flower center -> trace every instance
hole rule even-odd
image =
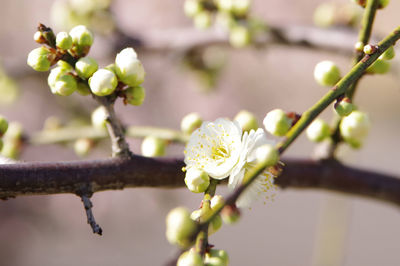
[[[220,145],[218,146],[213,146],[211,150],[211,158],[216,161],[217,161],[218,165],[219,165],[225,162],[226,158],[230,157],[230,153],[229,149],[227,150],[224,146]]]

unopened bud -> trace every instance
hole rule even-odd
[[[189,17],[193,17],[197,14],[203,10],[202,6],[199,0],[186,0],[184,3],[184,11],[185,15]]]
[[[250,0],[234,0],[233,3],[232,9],[234,14],[237,16],[243,16],[247,14],[250,8]]]
[[[164,156],[166,151],[166,141],[162,139],[156,137],[150,136],[148,136],[144,138],[144,139],[141,146],[142,155],[146,157],[155,157]]]
[[[279,109],[275,109],[267,113],[267,114],[263,121],[266,130],[271,134],[277,136],[283,136],[288,132],[291,127],[292,123],[292,121],[286,114],[283,110]]]
[[[108,117],[107,112],[104,106],[100,106],[94,110],[91,116],[91,120],[92,124],[95,128],[102,129],[104,129],[106,126],[106,122]]]
[[[359,41],[355,43],[354,47],[357,52],[363,52],[364,47],[364,43],[360,41]]]
[[[193,221],[190,217],[189,211],[185,208],[181,207],[177,207],[169,212],[166,218],[166,234],[168,241],[172,244],[178,245],[183,248],[189,247],[192,243],[194,239],[191,239],[192,235],[195,231],[197,226],[195,221]]]
[[[98,69],[98,63],[93,58],[89,57],[82,57],[84,58],[80,58],[75,65],[75,68],[78,75],[83,79],[87,79],[93,75]]]
[[[48,71],[51,65],[53,60],[55,59],[55,55],[50,52],[51,51],[44,47],[40,47],[31,51],[28,56],[27,60],[27,64],[33,68],[34,70],[42,72]]]
[[[205,256],[205,261],[206,265],[211,266],[227,266],[229,263],[229,257],[226,251],[224,250],[211,249]]]
[[[76,26],[70,30],[69,35],[71,36],[73,44],[76,45],[83,47],[87,46],[91,46],[93,43],[93,35],[87,28],[87,27],[83,25],[78,25],[80,26]]]
[[[232,11],[234,3],[235,0],[217,0],[216,3],[219,9],[223,11],[230,12]]]
[[[389,62],[385,60],[377,59],[374,63],[367,68],[366,72],[372,74],[384,74],[390,71],[390,66],[391,68],[390,62]]]
[[[211,209],[215,210],[220,208],[221,207],[225,204],[225,202],[224,198],[220,195],[216,195],[212,197],[210,206],[211,208]]]
[[[356,109],[355,105],[351,103],[350,99],[346,98],[345,98],[338,103],[334,105],[335,110],[339,116],[344,117],[344,116],[348,116],[352,111]]]
[[[241,127],[243,131],[257,130],[258,128],[258,124],[257,119],[253,114],[248,111],[244,110],[242,110],[235,116],[234,120],[238,122]]]
[[[201,11],[194,16],[194,24],[196,28],[201,29],[205,29],[210,27],[212,22],[212,20],[211,13],[208,11]]]
[[[67,62],[63,60],[59,60],[57,63],[58,67],[59,67],[64,71],[69,72],[73,70],[73,67]]]
[[[236,27],[232,27],[229,34],[229,41],[232,46],[237,48],[241,48],[246,46],[250,44],[251,40],[251,34],[248,28],[244,26],[234,26]]]
[[[18,159],[20,152],[20,142],[16,140],[5,139],[4,142],[3,146],[1,150],[1,155],[8,158],[14,159]]]
[[[221,228],[222,224],[222,220],[220,215],[216,215],[210,222],[208,230],[208,234],[211,235],[218,231]]]
[[[56,80],[56,81],[54,85],[54,93],[62,96],[68,96],[75,92],[77,88],[77,82],[75,78],[72,75],[66,74],[62,75]]]
[[[393,46],[390,46],[379,58],[379,59],[384,60],[390,60],[394,58],[395,56],[395,51]]]
[[[77,84],[77,91],[80,95],[84,96],[89,95],[91,90],[90,89],[89,85],[85,82],[79,81]]]
[[[190,134],[195,130],[200,127],[203,121],[199,114],[197,113],[189,113],[182,119],[181,124],[181,128],[182,132],[186,134]]]
[[[112,94],[115,90],[118,84],[118,81],[114,73],[108,70],[104,69],[98,69],[89,79],[89,84],[90,88],[93,93],[94,94],[98,96],[106,96]]]
[[[137,57],[137,55],[133,48],[124,48],[121,52],[117,54],[115,61],[115,70],[118,77],[122,82],[132,87],[140,85],[144,80],[146,74],[143,65]]]
[[[238,208],[236,206],[226,205],[221,212],[221,216],[224,223],[230,225],[235,223],[239,220],[240,216],[240,212]]]
[[[279,154],[275,147],[269,144],[265,144],[256,149],[256,154],[257,162],[261,163],[267,166],[272,166],[276,164],[279,160]]]
[[[307,136],[311,141],[316,142],[320,142],[330,136],[330,129],[328,124],[323,120],[318,118],[313,121],[308,127],[306,131]]]
[[[340,124],[340,131],[343,138],[350,144],[354,147],[357,148],[361,146],[363,139],[367,136],[370,126],[370,121],[368,116],[364,113],[360,111],[353,111],[351,114],[343,118]]]
[[[203,266],[204,264],[203,260],[199,253],[198,253],[193,250],[189,250],[181,254],[177,262],[177,266]]]
[[[204,192],[206,191],[210,183],[210,179],[208,175],[203,171],[192,167],[188,169],[187,169],[184,181],[189,190],[195,193],[199,193]]]
[[[366,44],[368,45],[365,45],[363,49],[364,53],[370,55],[374,53],[377,49],[378,48],[374,45]]]
[[[331,61],[322,61],[318,63],[315,67],[314,72],[314,77],[318,84],[322,85],[323,86],[332,86],[334,85],[340,80],[341,76],[340,71],[336,64]]]
[[[139,106],[143,104],[146,95],[145,90],[142,86],[136,86],[134,87],[128,87],[125,91],[126,98],[126,102],[132,105]]]
[[[70,35],[66,32],[59,32],[56,37],[56,46],[61,49],[63,50],[67,50],[71,48],[72,46],[72,39]]]

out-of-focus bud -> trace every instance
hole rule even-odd
[[[226,205],[221,212],[221,216],[224,223],[230,225],[235,223],[239,220],[240,216],[240,212],[238,208],[236,206]]]
[[[28,56],[27,60],[27,64],[33,68],[34,70],[42,72],[48,71],[52,63],[55,58],[55,55],[50,52],[50,50],[44,47],[40,47],[31,51]]]
[[[211,249],[209,253],[206,253],[205,260],[206,265],[209,266],[227,266],[229,263],[229,258],[227,252],[223,250]]]
[[[197,14],[203,10],[202,6],[199,0],[186,0],[184,3],[184,11],[185,15],[189,17],[193,17]]]
[[[211,209],[215,210],[223,206],[225,202],[224,198],[220,195],[216,195],[212,197],[210,204]]]
[[[186,134],[190,134],[195,130],[200,127],[203,121],[199,114],[197,113],[189,113],[182,119],[181,124],[181,128],[182,132]]]
[[[134,87],[128,87],[125,91],[126,98],[126,102],[132,105],[139,106],[143,104],[146,95],[145,90],[142,86],[136,86]]]
[[[256,149],[256,154],[257,162],[261,163],[267,166],[272,166],[276,164],[279,160],[279,154],[275,147],[273,145],[267,144],[265,144]]]
[[[330,136],[330,130],[329,126],[324,120],[320,119],[315,119],[308,127],[306,131],[307,136],[311,141],[316,142],[320,142]]]
[[[156,137],[150,136],[148,136],[144,138],[144,139],[141,146],[142,155],[148,157],[157,157],[164,156],[166,151],[166,141],[162,139]]]
[[[56,37],[56,46],[61,49],[63,50],[67,50],[71,48],[72,46],[72,39],[70,35],[66,32],[59,32]]]
[[[242,110],[235,116],[234,120],[238,122],[241,127],[243,131],[257,130],[258,128],[258,123],[256,117],[250,112],[246,110]]]
[[[232,11],[234,3],[235,0],[217,0],[216,3],[219,9],[223,11],[230,12]]]
[[[189,190],[195,193],[199,193],[204,192],[206,191],[210,183],[210,179],[208,175],[203,171],[192,167],[192,168],[187,169],[184,181]]]
[[[205,29],[210,27],[212,23],[212,17],[210,12],[208,11],[201,11],[194,16],[194,24],[196,28],[201,29]]]
[[[229,35],[229,41],[232,46],[237,48],[241,48],[246,46],[250,44],[251,40],[251,34],[248,28],[244,26],[235,26],[231,28]]]
[[[395,51],[393,46],[390,46],[379,58],[379,59],[384,60],[390,60],[394,58],[395,56]]]
[[[351,114],[343,118],[340,125],[340,132],[342,136],[352,147],[357,148],[361,147],[362,142],[367,135],[370,127],[370,121],[368,115],[360,111],[353,111]]]
[[[333,25],[334,25],[335,19],[335,15],[336,9],[335,4],[331,3],[322,3],[315,9],[314,13],[313,18],[315,25],[319,26],[320,27],[329,27]]]
[[[323,86],[332,86],[334,85],[340,80],[341,76],[340,71],[336,64],[334,62],[326,60],[327,61],[322,61],[318,63],[315,67],[314,72],[314,77],[318,84],[319,84]]]
[[[198,253],[193,250],[189,250],[181,254],[177,262],[177,266],[203,266],[204,264],[203,260],[199,253]]]
[[[118,77],[122,82],[130,86],[134,87],[140,85],[144,80],[146,74],[143,65],[137,57],[137,55],[133,48],[124,48],[121,52],[117,54],[115,61],[115,70]]]
[[[102,129],[104,129],[106,126],[107,116],[108,118],[107,112],[104,106],[100,106],[94,110],[91,116],[91,120],[92,124],[95,128]]]
[[[6,132],[8,128],[8,122],[4,117],[0,115],[0,137],[4,135]]]
[[[390,62],[389,62],[385,60],[377,59],[374,63],[367,68],[366,72],[372,74],[384,74],[390,71],[391,66]]]
[[[98,63],[93,58],[89,57],[82,57],[84,58],[80,58],[75,65],[75,68],[78,75],[83,79],[87,79],[93,75],[98,69]]]
[[[378,8],[382,9],[384,8],[389,4],[390,0],[379,0],[378,7]]]
[[[76,140],[74,144],[74,150],[77,155],[81,157],[87,156],[93,146],[93,141],[90,139],[86,138],[82,138],[77,140]]]
[[[185,208],[181,207],[177,207],[169,212],[166,219],[166,234],[168,241],[172,244],[178,245],[182,248],[187,248],[192,244],[194,239],[191,239],[192,235],[195,231],[197,226],[195,221],[193,221],[190,217],[189,211]]]
[[[118,81],[114,73],[108,70],[104,69],[98,69],[89,79],[89,84],[90,88],[93,93],[94,94],[98,96],[106,96],[112,94],[115,90],[118,84]]]
[[[275,109],[267,113],[267,114],[263,121],[264,126],[267,131],[271,134],[277,136],[283,136],[288,132],[291,127],[292,123],[292,121],[286,114],[283,110],[279,109]]]
[[[237,16],[243,16],[247,14],[250,8],[250,0],[234,0],[233,3],[232,9],[233,13]]]
[[[208,234],[211,235],[218,231],[221,228],[222,224],[222,220],[220,215],[216,215],[210,222],[208,230]]]

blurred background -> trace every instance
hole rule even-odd
[[[92,198],[96,220],[105,231],[102,237],[92,234],[79,198],[73,195],[36,196],[11,199],[0,203],[0,265],[16,266],[73,265],[161,265],[174,256],[177,250],[165,239],[165,217],[169,210],[179,205],[183,205],[194,211],[202,198],[184,189],[160,189],[140,188],[96,193]],[[315,64],[326,59],[336,61],[344,74],[351,68],[351,58],[341,53],[315,51],[297,47],[273,45],[259,49],[252,48],[236,49],[225,47],[214,50],[213,58],[217,55],[225,60],[216,80],[205,80],[204,75],[185,66],[179,51],[160,53],[138,52],[147,73],[144,85],[147,93],[145,103],[140,107],[117,105],[117,113],[126,125],[149,125],[178,129],[183,116],[190,112],[198,112],[207,120],[214,120],[219,117],[234,117],[242,108],[251,111],[258,117],[260,123],[269,110],[277,108],[301,113],[318,100],[327,90],[316,84],[312,75]],[[231,265],[361,265],[366,266],[387,265],[400,265],[400,213],[397,207],[375,201],[323,191],[289,189],[279,192],[274,202],[256,203],[250,210],[244,210],[241,220],[234,226],[225,226],[209,240],[217,248],[229,251]],[[26,134],[40,131],[47,117],[56,116],[65,124],[80,116],[87,120],[97,104],[90,98],[76,94],[66,97],[52,95],[47,84],[47,73],[37,73],[26,65],[27,53],[37,47],[32,38],[39,21],[57,31],[66,30],[71,26],[59,21],[66,6],[60,6],[62,1],[38,0],[2,0],[0,12],[0,58],[3,72],[14,81],[18,89],[13,95],[0,101],[0,112],[10,120],[22,123]],[[341,146],[340,157],[346,164],[398,175],[400,115],[399,56],[393,60],[390,74],[381,76],[367,76],[360,82],[355,101],[360,109],[369,113],[373,125],[364,147],[360,151]],[[193,22],[183,14],[183,1],[161,0],[112,0],[112,15],[100,12],[99,19],[90,22],[97,32],[90,55],[98,60],[102,67],[114,61],[115,54],[112,29],[108,27],[113,20],[119,30],[129,35],[193,27]],[[324,0],[254,0],[252,8],[254,15],[272,25],[314,25],[313,12]],[[19,158],[25,161],[64,161],[80,159],[68,145],[27,146]],[[400,2],[393,0],[386,9],[378,12],[373,32],[378,36],[384,36],[400,24],[398,16]],[[310,158],[315,146],[302,135],[286,153],[287,157]],[[103,143],[92,151],[88,158],[107,158],[110,152],[108,143]],[[168,156],[182,157],[183,145],[170,145]],[[132,150],[140,154],[140,140],[129,139]],[[329,121],[332,117],[332,107],[321,115]],[[333,4],[351,4],[349,0],[337,1]],[[226,188],[219,188],[217,193],[226,194]]]

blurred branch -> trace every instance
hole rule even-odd
[[[90,186],[92,192],[139,187],[149,187],[176,188],[184,186],[184,173],[180,170],[184,165],[183,160],[162,158],[156,159],[134,155],[129,159],[114,158],[112,159],[93,161],[33,163],[0,164],[0,198],[5,199],[25,195],[44,195],[64,193],[71,193],[78,194],[82,187]],[[335,161],[319,161],[284,159],[285,167],[282,173],[276,180],[277,185],[284,189],[288,188],[321,189],[361,196],[392,203],[400,206],[400,180],[395,176],[345,166]]]

